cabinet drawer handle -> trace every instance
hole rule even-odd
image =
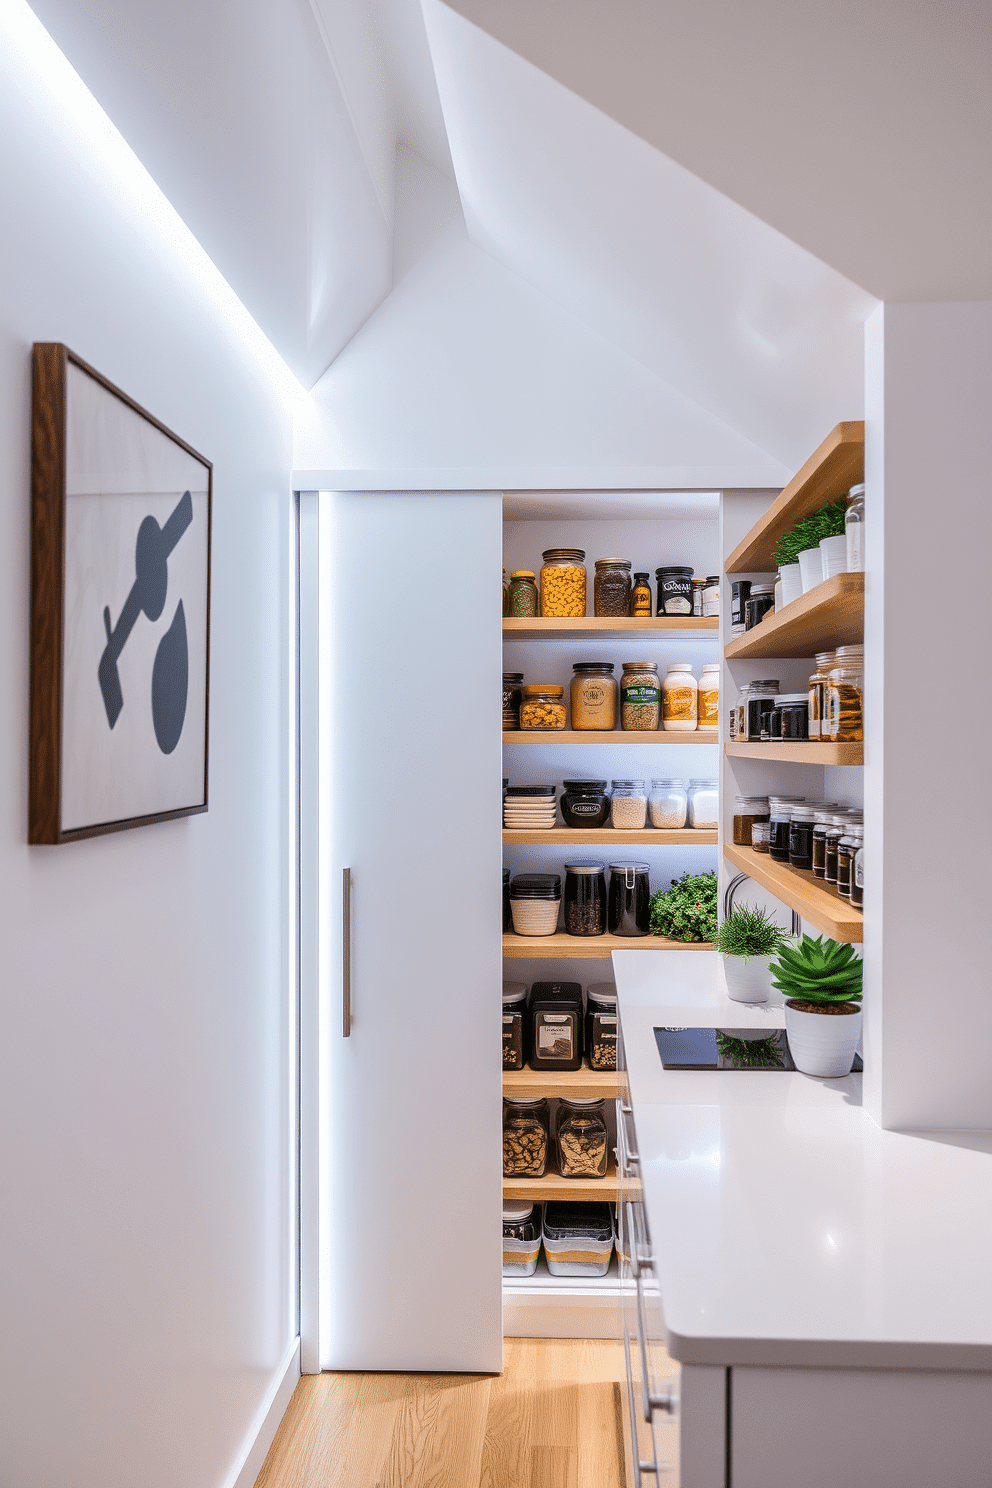
[[[638,1339],[641,1361],[643,1406],[645,1420],[650,1422],[653,1410],[657,1410],[672,1415],[676,1414],[677,1398],[673,1392],[660,1395],[651,1393],[646,1346],[646,1321],[640,1271],[639,1267],[634,1273],[636,1297]]]
[[[351,1028],[351,896],[352,888],[350,868],[344,868],[342,888],[342,1037],[350,1038]]]
[[[657,1478],[659,1471],[656,1460],[647,1461],[640,1459],[637,1432],[637,1421],[632,1378],[629,1344],[629,1339],[625,1331],[624,1342],[628,1411],[630,1421],[632,1461],[634,1470],[635,1488],[641,1488],[642,1474],[651,1473]]]

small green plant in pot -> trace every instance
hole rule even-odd
[[[788,942],[788,936],[770,917],[766,910],[743,905],[734,909],[723,919],[716,936],[716,946],[721,954],[729,997],[735,1001],[752,1004],[767,1002],[771,985],[770,958]]]
[[[793,1061],[800,1072],[824,1078],[849,1075],[861,1033],[862,962],[851,945],[805,935],[798,946],[783,946],[771,968],[774,986],[784,994],[787,1038]]]
[[[782,599],[783,605],[791,602],[820,582],[823,576],[822,562],[819,545],[824,539],[843,535],[847,498],[840,498],[804,519],[793,529],[778,540],[774,549],[774,557],[782,576]]]

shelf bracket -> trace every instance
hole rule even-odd
[[[724,916],[728,917],[732,910],[735,895],[744,882],[751,881],[749,875],[740,871],[728,884],[725,892],[724,903]],[[801,931],[801,916],[792,908],[791,934],[793,938],[799,938]]]

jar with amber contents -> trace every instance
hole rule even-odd
[[[719,695],[720,663],[708,663],[703,666],[698,686],[698,711],[697,720],[699,729],[717,728],[719,724]]]
[[[824,721],[826,728],[826,737],[832,742],[858,742],[864,739],[863,716],[863,645],[838,646],[835,656],[835,664],[830,671],[825,691]]]
[[[610,731],[616,729],[619,691],[612,663],[574,663],[570,693],[572,728],[581,731]]]
[[[689,663],[670,663],[662,684],[662,728],[667,731],[696,731],[698,718],[698,686]]]
[[[541,588],[541,613],[543,617],[562,618],[583,618],[586,613],[586,570],[584,566],[585,552],[577,549],[557,548],[543,552],[543,565],[540,576]]]
[[[546,683],[521,687],[520,730],[564,730],[566,725],[566,709],[564,701],[564,688]]]
[[[639,572],[634,574],[634,582],[631,597],[631,607],[630,612],[632,616],[642,618],[650,618],[653,614],[653,599],[649,574]]]
[[[594,616],[599,617],[627,617],[630,612],[631,583],[630,578],[632,564],[626,560],[609,558],[596,560],[594,583]]]

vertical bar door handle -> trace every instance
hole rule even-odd
[[[351,897],[352,889],[350,868],[344,868],[342,888],[342,1034],[344,1038],[350,1037],[351,1029]]]

